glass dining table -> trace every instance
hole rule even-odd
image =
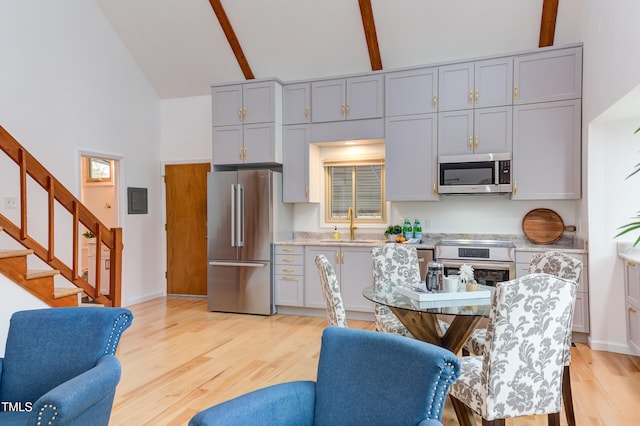
[[[386,306],[391,310],[415,338],[430,343],[446,348],[455,353],[459,352],[480,321],[484,318],[488,318],[491,307],[491,302],[495,288],[487,286],[480,286],[482,290],[489,290],[490,297],[476,298],[469,294],[469,298],[448,299],[433,301],[419,301],[406,295],[396,291],[385,293],[376,292],[373,285],[364,289],[362,293],[365,298],[375,303]],[[444,315],[452,317],[448,327],[444,333],[439,324],[438,315]]]

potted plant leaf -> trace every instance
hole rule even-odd
[[[395,240],[398,236],[402,235],[403,229],[402,231],[402,226],[398,225],[389,225],[385,231],[384,236],[388,238],[392,241],[396,241]]]
[[[636,230],[640,229],[640,211],[639,210],[634,218],[634,221],[619,227],[621,231],[613,238],[616,238],[620,236]],[[631,177],[640,172],[640,163],[637,163],[635,166],[633,171],[625,178],[627,179]],[[634,243],[634,246],[638,245],[640,242],[640,234]],[[640,132],[640,127],[633,133],[636,134]]]

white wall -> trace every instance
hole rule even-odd
[[[640,13],[640,2],[633,0],[614,0],[606,2],[588,0],[583,3],[583,20],[581,24],[584,42],[583,89],[583,145],[586,149],[588,177],[586,182],[589,198],[583,200],[580,215],[589,219],[589,271],[591,327],[590,345],[595,349],[630,353],[626,340],[626,327],[624,314],[622,261],[616,257],[616,228],[625,223],[640,207],[638,203],[638,180],[624,181],[625,177],[639,160],[640,137],[631,135],[640,125],[640,108],[614,108],[614,113],[607,113],[608,109],[640,83],[640,58],[637,54],[637,42],[640,38],[640,27],[636,24]]]
[[[161,219],[160,152],[160,101],[93,1],[77,0],[54,2],[44,0],[0,1],[0,14],[3,18],[0,28],[0,50],[3,56],[0,74],[0,124],[24,146],[58,179],[79,198],[80,190],[79,151],[100,152],[122,159],[120,206],[124,238],[122,302],[126,305],[162,295],[166,284],[160,263],[163,234]],[[149,189],[149,215],[126,215],[126,186],[145,187]],[[0,161],[2,178],[0,182],[0,201],[7,195],[18,195],[17,178],[7,175],[16,172],[12,166]],[[36,220],[30,223],[29,232],[38,235],[46,234],[46,221]],[[70,246],[69,232],[56,232],[61,246]],[[30,205],[30,215],[38,213],[40,197],[35,196]],[[16,218],[19,210],[6,210],[1,202],[0,213]],[[3,246],[8,237],[4,235],[0,240]],[[63,214],[56,221],[64,221]]]

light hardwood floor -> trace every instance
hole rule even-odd
[[[322,331],[326,325],[326,318],[275,315],[268,317],[207,312],[206,299],[188,298],[160,298],[129,307],[134,315],[133,325],[124,333],[117,355],[122,364],[122,379],[118,386],[110,425],[185,425],[195,413],[212,405],[264,386],[294,380],[315,380]],[[587,345],[579,344],[572,351],[572,379],[577,425],[638,425],[638,409],[640,405],[640,358],[590,350]],[[546,415],[506,421],[508,425],[546,425]],[[457,425],[453,411],[448,404],[443,419],[445,425]],[[373,323],[364,321],[349,321],[349,327],[374,329]],[[561,419],[563,426],[567,423],[563,413]]]

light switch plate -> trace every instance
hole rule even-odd
[[[5,196],[5,200],[4,207],[7,209],[16,209],[17,207],[17,197]]]

